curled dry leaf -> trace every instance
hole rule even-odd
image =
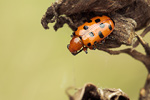
[[[76,30],[74,29],[81,25],[82,25],[84,20],[87,20],[95,16],[97,16],[103,14],[110,16],[114,21],[115,23],[115,28],[113,32],[110,36],[113,38],[111,39],[106,39],[106,42],[102,44],[98,44],[97,47],[98,48],[114,48],[119,47],[123,44],[127,45],[131,45],[133,40],[135,36],[135,30],[137,30],[142,29],[142,28],[147,26],[149,22],[150,18],[150,11],[149,0],[58,0],[48,8],[47,11],[43,17],[41,21],[42,24],[45,29],[48,29],[48,23],[52,23],[55,22],[54,29],[56,30],[62,27],[66,22],[72,30]]]
[[[95,85],[91,84],[85,84],[82,88],[77,90],[77,91],[74,95],[70,95],[68,92],[69,90],[67,89],[67,95],[69,96],[70,100],[129,100],[129,98],[122,90],[118,89],[108,89],[110,88],[105,89],[97,88]]]

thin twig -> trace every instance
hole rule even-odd
[[[140,36],[143,37],[149,32],[150,32],[150,26],[148,26],[142,33]],[[138,40],[134,43],[133,48],[135,48],[139,45],[139,41]]]
[[[148,43],[145,42],[140,35],[136,34],[139,41],[141,43],[145,50],[147,56],[149,56],[150,54],[150,48],[148,44]]]

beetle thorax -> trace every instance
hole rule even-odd
[[[77,51],[78,51],[83,47],[83,43],[81,39],[77,36],[75,36],[75,38],[74,36],[70,42],[69,48],[68,48],[71,53],[77,53]]]

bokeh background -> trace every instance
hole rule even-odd
[[[72,56],[67,49],[67,45],[71,38],[70,36],[72,32],[70,28],[66,25],[62,28],[55,32],[52,27],[53,23],[48,25],[52,28],[49,30],[44,30],[40,22],[43,15],[54,0],[0,0],[0,100],[69,100],[65,93],[65,89],[70,86],[81,87],[86,83],[92,83],[99,87],[104,88],[119,88],[126,92],[132,100],[138,100],[139,91],[144,85],[147,74],[147,71],[144,65],[140,62],[136,60],[125,54],[121,54],[117,56],[113,56],[101,51],[89,51],[87,55],[83,52],[76,56]],[[136,49],[144,53],[142,46],[140,46]],[[144,38],[147,42],[150,42],[149,35]],[[126,48],[126,46],[122,46],[121,48]]]

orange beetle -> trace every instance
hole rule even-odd
[[[114,23],[108,16],[102,15],[104,16],[98,16],[91,19],[86,22],[82,25],[78,27],[75,31],[76,32],[73,32],[72,40],[71,40],[69,45],[67,46],[70,52],[74,55],[75,55],[84,50],[86,54],[87,52],[87,48],[91,49],[91,50],[95,49],[95,44],[100,42],[104,39],[113,31],[114,27]]]

